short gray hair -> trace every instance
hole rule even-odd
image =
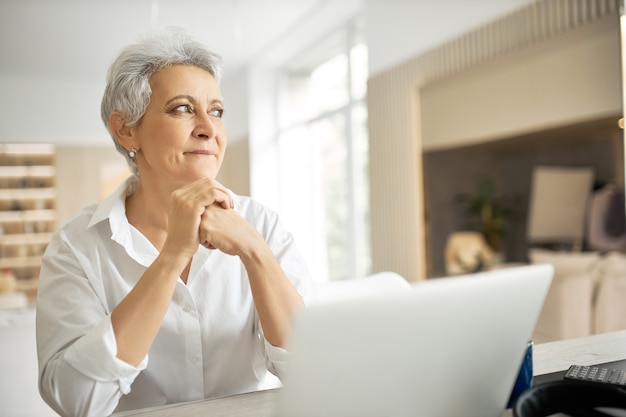
[[[109,117],[115,110],[125,115],[127,126],[135,126],[140,123],[148,105],[152,91],[149,82],[152,75],[165,67],[176,65],[189,65],[201,68],[209,72],[219,84],[221,75],[221,57],[205,47],[203,43],[188,34],[180,28],[171,27],[147,35],[137,42],[126,47],[112,64],[107,75],[107,82],[101,104],[101,117],[114,142],[117,149],[127,160],[133,174],[138,175],[136,161],[128,155],[128,151],[122,146],[109,127]]]

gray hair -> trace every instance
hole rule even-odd
[[[136,161],[128,155],[128,151],[121,145],[109,127],[109,117],[115,111],[121,112],[126,117],[126,126],[135,126],[139,124],[149,103],[152,91],[149,82],[152,75],[165,67],[176,65],[189,65],[201,68],[209,72],[219,84],[221,75],[221,57],[207,49],[200,41],[192,37],[180,28],[167,28],[161,31],[149,34],[136,43],[128,46],[124,49],[110,67],[107,76],[107,82],[101,105],[101,117],[115,144],[116,148],[126,159],[133,174],[138,177]]]

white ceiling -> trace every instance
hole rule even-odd
[[[232,71],[252,59],[263,58],[264,51],[269,51],[273,44],[286,41],[284,33],[290,33],[313,15],[327,16],[320,21],[331,21],[342,14],[332,12],[337,7],[327,7],[333,2],[325,0],[77,0],[0,0],[0,73],[40,76],[87,77],[102,76],[114,57],[121,48],[153,28],[161,26],[182,26],[203,40],[224,58],[225,70]],[[348,9],[358,7],[359,1],[341,0],[337,3]]]
[[[373,25],[383,24],[392,27],[387,31],[396,56],[409,38],[423,50],[457,35],[457,31],[480,24],[481,19],[486,20],[533,0],[0,0],[0,74],[11,76],[84,78],[103,80],[109,65],[121,48],[152,28],[172,25],[184,27],[203,40],[224,58],[225,73],[230,74],[251,60],[278,60],[332,29],[367,3],[375,13]],[[398,16],[387,22],[380,12],[381,8],[389,5],[404,8],[411,17],[400,25],[393,25]],[[373,39],[385,43],[377,50],[389,50],[387,39]]]

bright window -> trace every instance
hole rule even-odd
[[[367,48],[361,36],[363,23],[357,19],[340,30],[308,49],[283,69],[278,93],[279,123],[278,141],[279,155],[281,214],[286,218],[317,281],[337,280],[363,276],[370,272],[369,203],[367,111],[365,103],[368,71]]]

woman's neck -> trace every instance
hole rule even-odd
[[[148,192],[142,184],[140,183],[134,193],[127,196],[125,204],[126,210],[126,215],[129,222],[132,225],[151,241],[151,242],[157,249],[161,249],[166,237],[168,228],[167,197],[161,196],[159,191],[152,192]]]

